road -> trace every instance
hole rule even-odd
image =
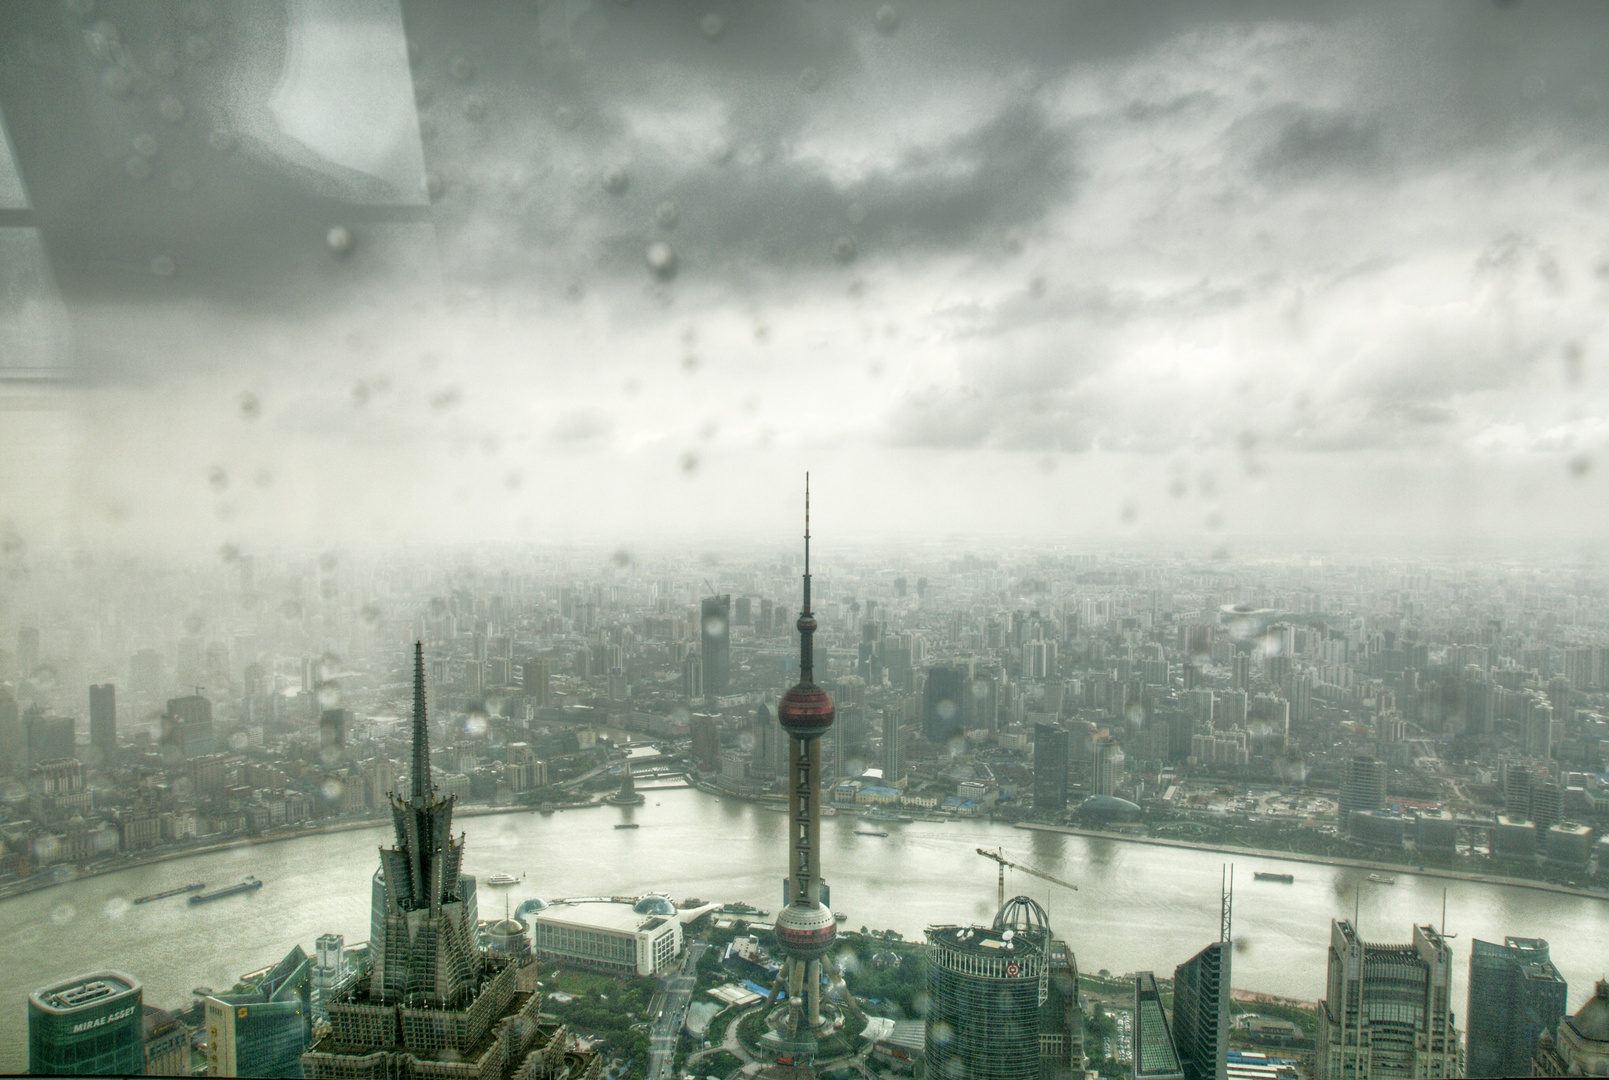
[[[707,946],[704,941],[695,941],[689,947],[679,973],[667,982],[660,1010],[651,1027],[649,1060],[646,1074],[647,1080],[668,1080],[672,1073],[676,1046],[696,982],[697,965]]]

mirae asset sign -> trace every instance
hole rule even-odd
[[[131,1005],[119,1011],[88,1021],[77,1024],[70,1030],[73,1035],[96,1027],[127,1018],[135,1012],[137,1006]]]

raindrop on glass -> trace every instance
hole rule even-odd
[[[874,19],[877,30],[886,35],[894,33],[898,26],[899,16],[892,4],[886,4],[877,9]]]
[[[247,391],[239,395],[238,406],[242,418],[248,420],[255,420],[260,416],[261,410],[260,398],[254,393]]]
[[[799,74],[798,81],[800,88],[807,93],[817,90],[822,85],[822,77],[819,71],[813,67],[806,66]]]
[[[107,69],[103,72],[102,81],[107,91],[115,97],[122,98],[127,96],[132,90],[134,78],[131,72],[120,66],[115,66]]]
[[[128,158],[125,163],[126,170],[130,176],[137,180],[142,181],[148,180],[153,175],[153,167],[148,159],[137,154]]]
[[[156,138],[149,134],[140,134],[134,138],[132,146],[136,154],[146,158],[152,158],[157,155],[159,148]]]
[[[484,119],[487,114],[487,105],[483,98],[476,95],[470,95],[464,102],[464,113],[467,119],[478,122]]]
[[[614,166],[605,171],[602,181],[604,189],[611,194],[618,195],[625,192],[629,184],[629,176],[622,167]]]
[[[167,278],[173,277],[176,272],[176,262],[168,255],[158,255],[151,260],[150,267],[151,272],[158,277]]]
[[[453,79],[461,83],[466,83],[473,79],[475,72],[473,64],[465,56],[455,56],[448,63],[448,73]]]
[[[675,203],[670,201],[665,201],[658,205],[655,214],[655,221],[660,227],[668,229],[673,227],[677,223],[679,216],[679,210]]]
[[[658,278],[667,279],[675,275],[677,264],[677,258],[675,252],[669,244],[662,241],[656,241],[648,246],[646,253],[646,260],[649,268]]]
[[[852,224],[858,225],[864,222],[867,212],[866,207],[860,201],[853,201],[847,207],[845,213],[846,219]]]
[[[178,98],[171,96],[166,96],[158,103],[158,113],[166,121],[176,124],[182,122],[186,114],[186,107]]]
[[[719,12],[712,11],[705,14],[700,21],[700,31],[706,39],[713,41],[718,39],[723,35],[725,27],[725,20]]]
[[[355,238],[351,229],[344,225],[335,225],[328,230],[325,237],[326,246],[333,255],[342,256],[349,254],[353,249],[355,242]]]
[[[228,152],[236,147],[236,138],[232,132],[222,128],[217,128],[210,133],[207,140],[210,147],[219,152]]]
[[[846,264],[854,260],[857,254],[857,245],[855,239],[848,235],[841,235],[833,241],[831,247],[831,253],[834,260],[842,264]]]

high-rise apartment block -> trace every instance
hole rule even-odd
[[[307,1049],[312,1028],[312,962],[299,945],[264,975],[231,991],[213,994],[202,999],[207,1036],[207,1075],[222,1077],[300,1077],[300,1057]]]

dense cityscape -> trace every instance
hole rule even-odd
[[[1373,562],[1243,561],[980,549],[948,556],[834,553],[817,559],[811,632],[800,634],[796,553],[676,558],[611,552],[458,553],[448,560],[286,559],[225,550],[210,570],[37,561],[21,576],[0,726],[5,786],[1,888],[17,894],[155,859],[375,821],[427,766],[434,798],[472,813],[556,814],[598,805],[641,805],[645,791],[678,784],[788,810],[790,735],[777,716],[813,636],[813,678],[831,697],[828,723],[813,734],[821,814],[856,815],[870,837],[919,822],[980,819],[1147,842],[1365,866],[1381,888],[1414,873],[1605,896],[1609,864],[1604,582],[1590,571]],[[1132,995],[1080,987],[1078,958],[1101,962],[1100,948],[1002,889],[1008,867],[1062,884],[1023,861],[992,854],[1003,883],[994,927],[932,927],[926,951],[878,941],[876,912],[856,913],[873,927],[804,952],[836,961],[805,1038],[796,1017],[771,1047],[742,1022],[804,986],[763,896],[664,899],[643,895],[556,903],[536,882],[508,883],[520,911],[492,918],[484,880],[456,925],[467,956],[515,956],[506,994],[535,992],[539,972],[597,971],[659,983],[652,1005],[694,1017],[669,980],[689,974],[734,1023],[724,1044],[692,1021],[668,1051],[539,1012],[540,995],[509,1005],[580,1069],[660,1076],[712,1047],[747,1062],[828,1064],[835,1073],[897,1070],[925,1057],[929,1074],[975,1076],[1026,1028],[969,1029],[964,1001],[980,947],[1022,939],[1033,1067],[1009,1075],[1221,1075],[1230,1065],[1321,1076],[1587,1074],[1603,1060],[1604,987],[1567,987],[1548,954],[1597,942],[1537,940],[1526,925],[1456,953],[1436,910],[1377,945],[1337,918],[1325,996],[1315,1004],[1232,1002],[1230,963],[1232,885],[1226,881],[1220,939],[1171,973],[1131,975]],[[342,1037],[324,1001],[383,966],[380,948],[328,937],[222,992],[146,1005],[145,1054],[157,1071],[290,1075]],[[925,969],[926,1000],[857,1005],[857,984],[884,965]],[[230,1004],[266,1019],[221,1038],[211,1033]],[[1395,956],[1408,983],[1373,986],[1375,956]],[[1387,1025],[1370,1000],[1402,1003],[1406,1027]],[[1451,968],[1468,965],[1468,1005],[1451,997]],[[400,848],[441,830],[398,826]],[[88,983],[67,971],[48,997]],[[1039,1001],[1039,964],[1058,991]]]
[[[1378,1080],[1609,1075],[1609,236],[1608,4],[1470,0],[1370,4],[1075,0],[35,0],[0,4],[0,1075],[249,1076],[352,1080]]]

